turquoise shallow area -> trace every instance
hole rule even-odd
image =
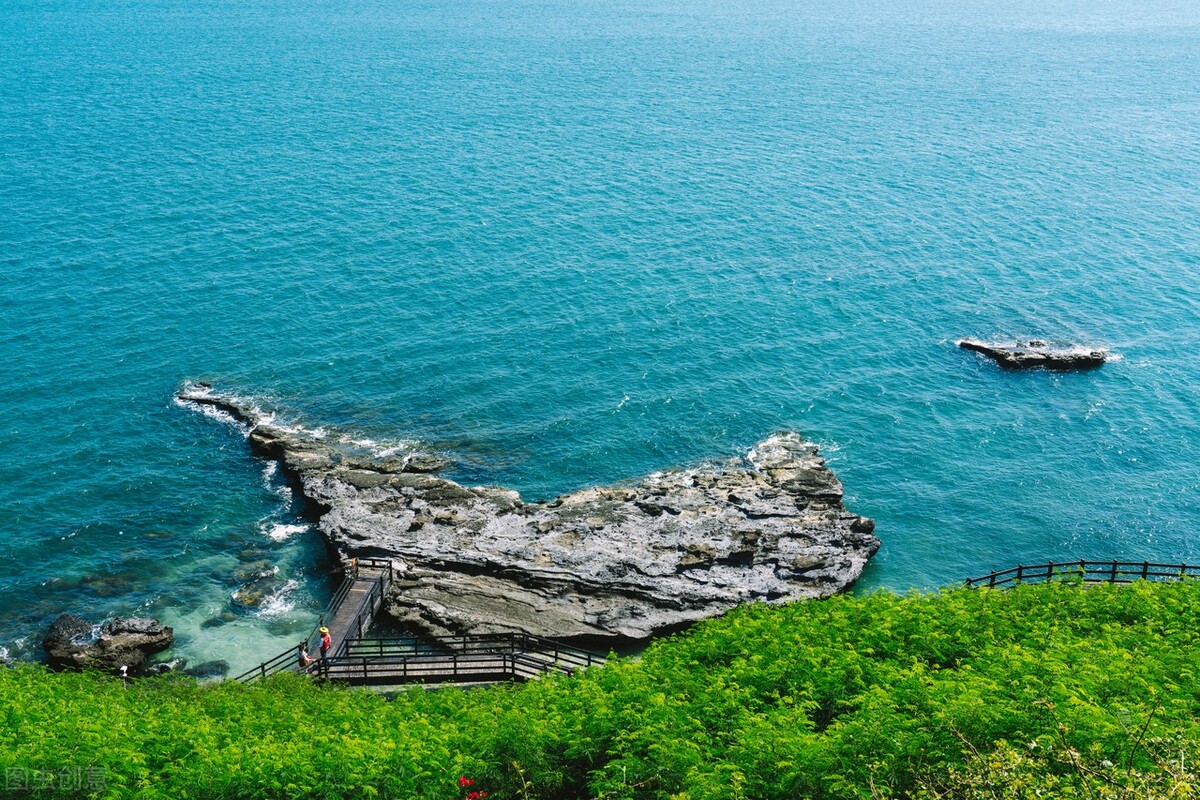
[[[233,430],[170,403],[180,381],[195,377],[259,397],[312,424],[334,425],[378,441],[422,439],[457,456],[460,480],[509,484],[532,499],[741,451],[776,428],[795,427],[823,445],[855,511],[875,517],[884,546],[864,577],[864,587],[932,587],[1023,560],[1124,557],[1198,561],[1200,424],[1200,5],[1160,0],[1085,2],[810,2],[806,0],[474,1],[7,0],[0,5],[0,515],[0,646],[31,656],[37,630],[58,613],[155,613],[179,627],[181,655],[245,665],[280,649],[310,625],[328,593],[317,535],[295,528],[288,496]],[[959,336],[1040,336],[1112,347],[1122,358],[1091,374],[1007,374],[952,345]],[[229,608],[230,573],[261,556],[293,587],[273,608],[201,628]]]

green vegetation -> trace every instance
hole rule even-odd
[[[493,800],[508,798],[922,798],[1195,797],[1200,701],[1200,583],[1116,586],[1026,585],[1005,591],[955,590],[932,595],[843,597],[782,607],[748,606],[649,649],[641,660],[619,660],[576,679],[547,679],[518,687],[404,692],[391,701],[366,692],[321,688],[287,675],[255,688],[154,679],[130,686],[97,674],[54,675],[30,666],[0,671],[0,767],[28,780],[28,796],[81,795],[150,798],[394,797],[451,800],[468,796],[458,779],[468,775]]]

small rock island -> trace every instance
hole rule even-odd
[[[958,347],[979,353],[995,361],[1001,368],[1009,370],[1022,370],[1042,368],[1053,371],[1071,371],[1095,369],[1104,364],[1108,357],[1108,351],[1103,349],[1093,349],[1077,346],[1056,346],[1042,340],[1032,340],[1007,344],[989,343],[973,339],[964,339],[957,342]]]
[[[842,502],[843,488],[813,445],[792,431],[769,436],[743,456],[723,464],[658,472],[631,484],[582,489],[546,502],[524,502],[516,491],[495,487],[468,487],[434,474],[450,465],[446,458],[420,452],[379,457],[317,431],[275,424],[273,416],[239,398],[217,394],[205,385],[191,385],[178,392],[180,402],[244,426],[253,453],[277,462],[319,515],[318,527],[341,560],[363,557],[390,559],[399,572],[385,610],[400,623],[430,635],[519,631],[542,636],[583,641],[641,640],[754,601],[778,602],[828,596],[850,588],[879,546],[872,520],[847,511]]]

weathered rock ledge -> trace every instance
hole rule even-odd
[[[203,385],[180,390],[181,402],[222,412],[245,427],[254,453],[277,461],[321,512],[318,526],[344,560],[357,556],[391,558],[400,572],[386,610],[399,621],[433,634],[519,631],[560,638],[593,637],[642,639],[753,601],[783,601],[826,596],[848,589],[879,546],[872,520],[853,514],[842,505],[842,486],[820,457],[817,447],[791,431],[770,436],[741,458],[719,465],[655,473],[634,484],[584,489],[545,503],[525,503],[516,492],[496,487],[467,487],[432,474],[447,465],[445,459],[420,453],[373,458],[316,432],[274,424],[273,417],[240,399],[218,395]]]
[[[1032,340],[1008,344],[983,342],[975,339],[964,339],[957,342],[960,348],[970,350],[992,359],[1003,369],[1018,370],[1042,368],[1053,371],[1069,371],[1095,369],[1104,364],[1108,357],[1108,351],[1101,349],[1092,349],[1079,346],[1056,346],[1042,340]]]

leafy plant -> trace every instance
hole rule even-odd
[[[460,775],[474,781],[461,796],[487,785],[491,800],[814,798],[957,798],[1094,797],[1103,799],[1192,797],[1200,691],[1195,654],[1200,650],[1200,584],[1188,582],[1120,586],[1026,585],[1002,591],[959,589],[930,594],[843,596],[782,606],[750,605],[653,645],[638,659],[616,659],[576,677],[550,677],[517,687],[399,691],[393,698],[310,683],[300,676],[280,675],[259,685],[202,685],[167,677],[123,684],[100,673],[53,674],[34,664],[0,670],[0,758],[12,796],[118,798],[390,798],[443,800]]]

